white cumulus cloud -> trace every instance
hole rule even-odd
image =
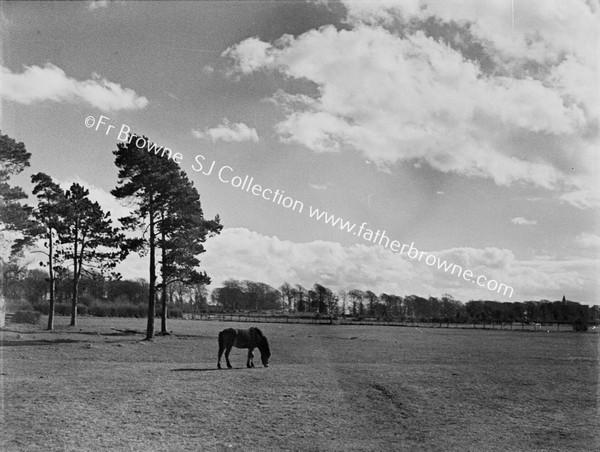
[[[88,3],[88,9],[92,11],[101,8],[107,8],[109,4],[109,0],[90,0]]]
[[[46,101],[65,102],[84,102],[105,112],[111,111],[144,108],[148,103],[147,98],[139,95],[133,90],[102,78],[98,74],[94,74],[92,79],[80,81],[67,76],[63,70],[53,64],[47,64],[43,67],[35,66],[26,67],[23,73],[15,73],[4,67],[0,66],[0,77],[2,81],[0,85],[0,98],[6,100],[28,105],[33,103]]]
[[[591,233],[585,232],[576,237],[576,243],[581,247],[600,251],[600,235]]]
[[[223,123],[213,128],[209,128],[204,131],[192,130],[192,134],[197,138],[202,139],[207,139],[213,142],[221,141],[230,142],[243,142],[245,141],[258,142],[259,138],[256,129],[250,127],[243,123],[232,123],[228,120],[224,118]]]
[[[527,219],[524,217],[515,217],[511,219],[511,222],[516,225],[525,225],[525,226],[538,224],[536,220],[531,220]]]

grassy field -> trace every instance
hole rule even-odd
[[[125,330],[144,330],[145,319],[81,318],[79,327],[67,327],[68,318],[58,318],[56,332],[45,332],[42,326],[10,325],[1,333],[3,414],[0,443],[2,451],[210,451],[214,450],[267,451],[400,451],[431,450],[482,451],[573,451],[600,450],[598,347],[599,334],[429,329],[398,327],[257,324],[269,339],[272,355],[270,368],[245,369],[245,351],[234,349],[231,355],[233,370],[216,370],[217,332],[229,326],[247,328],[249,324],[202,321],[169,321],[173,335],[146,342],[141,334],[125,334]]]

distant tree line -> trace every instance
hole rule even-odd
[[[485,300],[471,300],[464,303],[447,294],[440,297],[422,297],[415,295],[402,296],[384,293],[378,295],[371,291],[353,290],[335,292],[317,283],[311,289],[285,283],[277,289],[265,283],[246,280],[229,279],[209,294],[206,284],[187,284],[176,282],[169,286],[167,300],[170,316],[177,317],[185,313],[270,313],[297,315],[318,315],[338,317],[342,316],[359,320],[391,321],[445,324],[499,324],[524,323],[567,324],[583,329],[588,325],[600,323],[600,306],[589,306],[567,300],[551,301],[502,302]],[[144,279],[129,280],[105,278],[101,273],[90,273],[81,279],[79,286],[80,309],[83,314],[145,317],[149,282]],[[24,301],[47,315],[49,292],[46,272],[35,269],[28,269],[13,262],[5,266],[5,296],[12,302]],[[59,315],[70,312],[71,290],[71,277],[68,269],[57,276],[55,295]],[[156,309],[155,315],[161,316],[161,309]]]
[[[78,289],[79,313],[83,315],[121,316],[146,317],[147,305],[148,282],[142,278],[132,280],[107,278],[97,273],[90,273],[81,279]],[[47,272],[37,269],[29,269],[15,262],[10,262],[4,266],[5,281],[4,290],[11,310],[35,310],[49,315],[49,289]],[[181,282],[175,282],[169,286],[167,303],[169,308],[169,317],[180,317],[182,313],[206,312],[208,304],[208,290],[204,284],[185,284]],[[71,315],[72,288],[70,270],[59,273],[55,282],[55,310],[58,315]],[[157,306],[155,315],[161,317],[162,307]]]
[[[278,290],[264,283],[229,279],[222,286],[213,290],[210,302],[224,312],[277,311],[296,314],[301,313],[337,316],[346,316],[359,319],[372,319],[382,321],[411,321],[443,324],[458,323],[498,324],[503,323],[547,323],[580,325],[583,329],[587,324],[597,324],[600,320],[600,306],[589,306],[566,300],[565,296],[561,301],[548,301],[502,302],[486,300],[471,300],[464,303],[447,294],[438,297],[423,297],[416,295],[402,296],[384,293],[378,295],[368,290],[334,291],[318,283],[308,290],[300,285],[291,285],[285,282]]]
[[[218,306],[225,312],[256,311],[279,310],[281,306],[280,301],[281,294],[275,289],[267,284],[258,282],[246,281],[238,281],[232,279],[224,282],[222,287],[212,290],[211,299],[212,304]]]

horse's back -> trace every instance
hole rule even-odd
[[[251,337],[250,330],[237,329],[235,332],[235,337],[234,346],[238,348],[248,348],[253,347],[253,342]]]
[[[219,334],[219,336],[231,336],[236,334],[236,330],[233,328],[229,328],[222,330]]]
[[[218,337],[219,345],[222,346],[227,346],[232,343],[235,339],[236,335],[236,330],[232,328],[228,328],[219,332]]]
[[[223,341],[228,344],[231,344],[237,348],[254,348],[261,342],[266,342],[266,339],[262,333],[261,330],[255,327],[252,327],[248,329],[239,329],[229,328],[222,330],[219,334],[219,341]]]

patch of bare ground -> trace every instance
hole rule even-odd
[[[566,333],[523,334],[519,332],[321,325],[259,325],[270,341],[272,355],[270,368],[245,369],[245,351],[234,349],[231,355],[233,370],[216,370],[217,332],[229,326],[246,328],[251,325],[200,321],[170,321],[171,335],[143,342],[144,319],[82,318],[78,327],[66,327],[68,319],[58,318],[56,331],[50,333],[37,326],[11,325],[2,334],[0,347],[3,404],[0,449],[6,451],[362,451],[415,450],[498,451],[582,451],[599,449],[598,392],[598,335]]]

